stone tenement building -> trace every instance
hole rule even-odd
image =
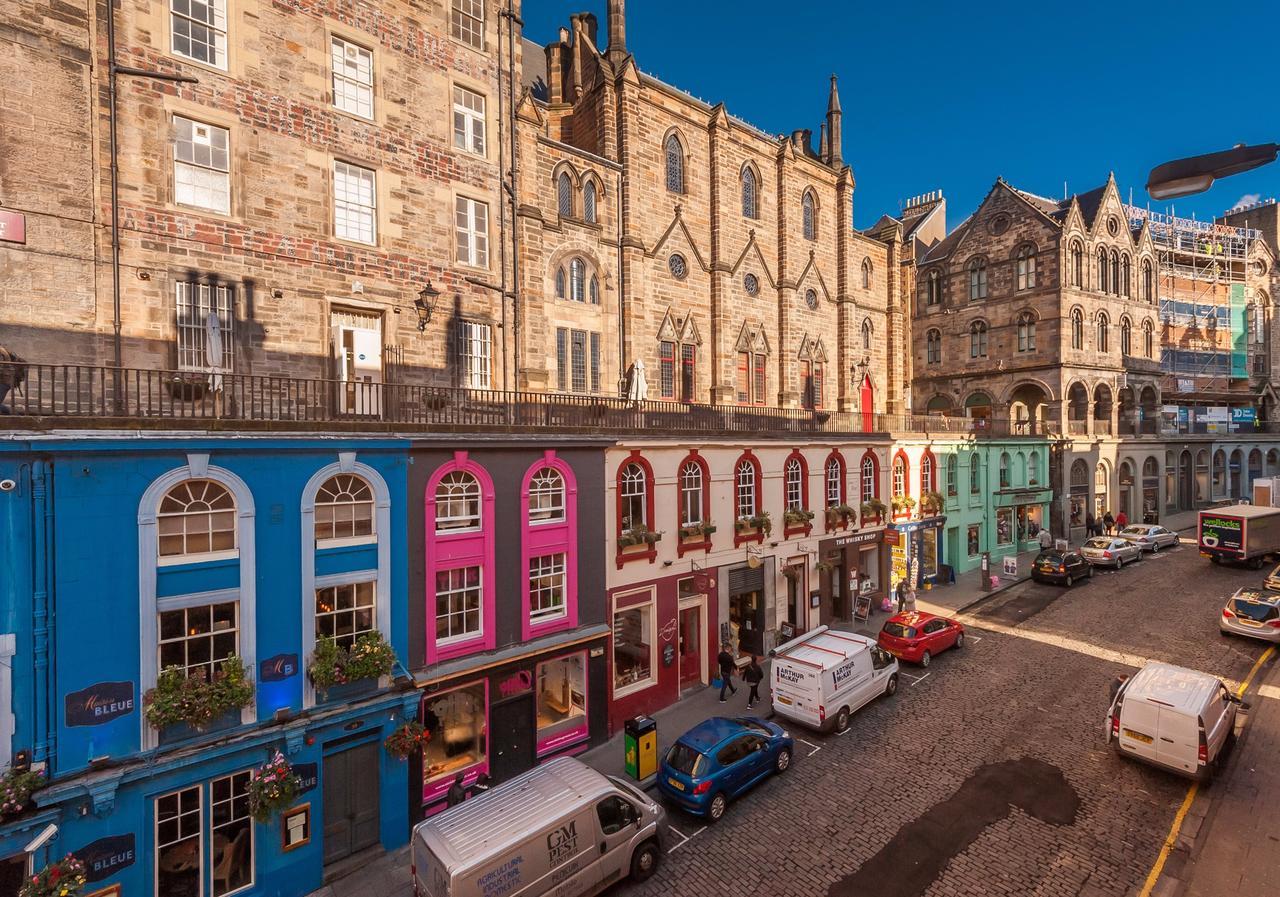
[[[1190,509],[1212,500],[1246,495],[1252,477],[1280,472],[1280,452],[1258,443],[1254,427],[1212,422],[1207,408],[1170,409],[1171,376],[1189,328],[1176,326],[1174,311],[1187,281],[1163,234],[1155,241],[1152,218],[1122,203],[1113,177],[1102,186],[1061,202],[1030,194],[999,179],[973,215],[919,257],[912,320],[914,347],[913,394],[917,410],[987,419],[996,431],[1058,435],[1050,471],[1056,498],[1054,529],[1078,534],[1088,515],[1123,509],[1131,519]],[[1240,377],[1199,375],[1220,385],[1214,403],[1230,404],[1242,420],[1267,405],[1274,388],[1269,379],[1269,343],[1253,336],[1271,332],[1267,280],[1275,257],[1264,241],[1255,239],[1235,267],[1242,272],[1237,346]],[[1224,264],[1215,269],[1218,280],[1227,275]]]

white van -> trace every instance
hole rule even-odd
[[[627,876],[640,882],[653,874],[661,858],[666,826],[665,811],[645,793],[620,780],[605,776],[574,758],[558,758],[419,824],[413,832],[412,873],[416,897],[589,897]]]
[[[1121,684],[1112,702],[1107,728],[1107,739],[1117,752],[1198,780],[1211,778],[1222,752],[1234,737],[1237,708],[1243,704],[1214,676],[1164,663],[1149,662],[1136,674]]]
[[[894,695],[898,681],[898,665],[896,659],[878,646],[875,640],[858,634],[837,631],[821,626],[772,650],[772,707],[776,714],[820,731],[846,731],[851,714],[880,695]]]

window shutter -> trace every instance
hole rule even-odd
[[[557,387],[560,392],[567,392],[567,348],[568,334],[566,328],[558,328],[556,332],[557,376]]]
[[[599,393],[600,389],[600,334],[596,332],[590,332],[590,387],[592,393]]]

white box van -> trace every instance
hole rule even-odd
[[[414,830],[412,852],[414,894],[423,897],[589,897],[627,876],[640,882],[654,873],[661,858],[666,826],[665,811],[645,793],[615,778],[607,777],[573,758],[558,758],[419,824]]]
[[[820,731],[846,731],[852,714],[878,696],[895,694],[898,681],[898,665],[896,659],[878,646],[875,640],[858,634],[835,631],[823,626],[775,648],[772,652],[772,707],[776,714]]]
[[[1149,662],[1136,674],[1121,684],[1112,702],[1107,727],[1107,739],[1117,752],[1198,780],[1210,778],[1224,749],[1234,737],[1237,708],[1242,704],[1217,677],[1207,674],[1159,662]]]

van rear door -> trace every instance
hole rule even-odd
[[[1119,744],[1121,749],[1149,759],[1156,759],[1159,728],[1159,712],[1157,707],[1138,697],[1130,697],[1123,702],[1120,720]]]
[[[417,833],[414,834],[412,850],[412,864],[415,877],[416,893],[422,897],[451,897],[451,877],[445,866]]]
[[[1157,741],[1156,759],[1167,766],[1193,774],[1198,770],[1199,720],[1197,715],[1178,708],[1159,706],[1159,736]]]

